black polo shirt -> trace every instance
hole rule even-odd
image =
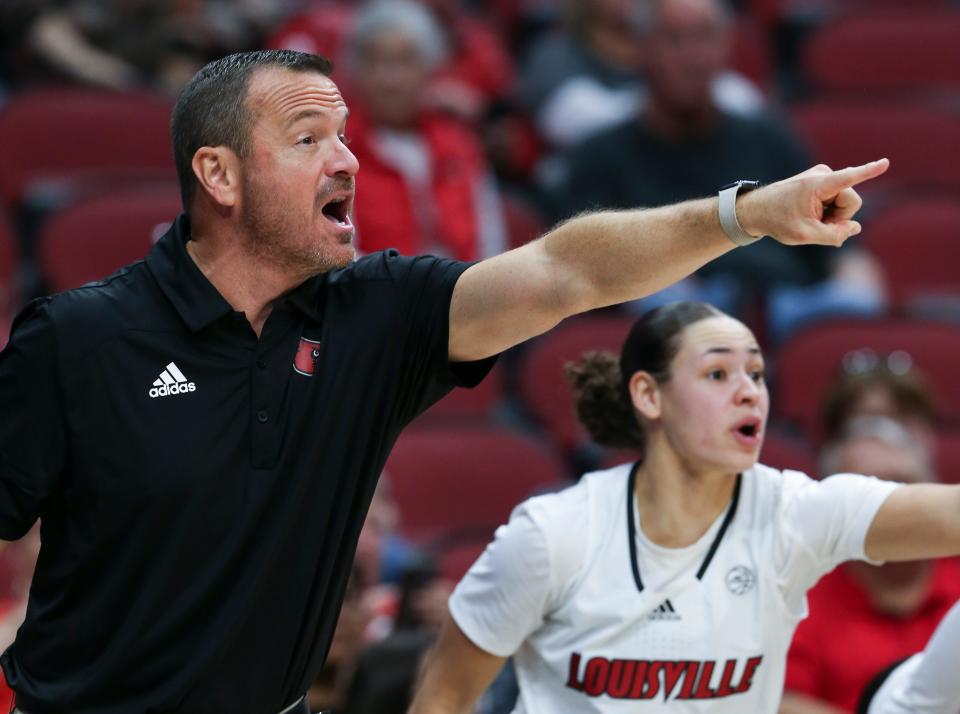
[[[42,545],[25,622],[1,662],[20,706],[32,714],[69,711],[84,714],[188,713],[193,714],[273,714],[302,696],[322,665],[334,628],[360,529],[379,473],[402,427],[455,385],[473,386],[488,372],[493,360],[452,365],[448,361],[449,306],[453,288],[467,263],[381,252],[305,282],[274,308],[258,340],[242,313],[236,313],[197,268],[184,249],[190,226],[182,215],[146,258],[99,283],[31,303],[15,320],[10,343],[0,358],[0,538],[19,539],[40,516]]]

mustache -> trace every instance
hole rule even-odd
[[[353,193],[355,189],[355,180],[351,177],[346,178],[335,178],[318,193],[315,200],[318,209],[322,208],[335,194],[339,193],[348,192]]]

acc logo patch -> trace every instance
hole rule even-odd
[[[745,566],[739,565],[734,567],[727,573],[725,581],[728,588],[733,594],[739,595],[743,595],[753,588],[756,582],[756,578],[752,570]]]
[[[296,373],[306,376],[313,376],[317,360],[320,354],[320,342],[301,337],[295,357],[293,368]]]

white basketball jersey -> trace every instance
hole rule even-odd
[[[626,465],[585,476],[579,484],[559,493],[532,499],[520,506],[452,595],[449,610],[464,633],[481,648],[502,656],[513,654],[521,691],[515,714],[583,714],[591,712],[776,712],[781,696],[787,651],[795,626],[806,614],[805,591],[840,561],[863,556],[863,539],[877,508],[896,485],[865,477],[845,475],[817,482],[798,472],[781,472],[759,465],[740,476],[729,507],[698,542],[687,548],[667,549],[652,545],[640,531],[633,495],[634,468]]]

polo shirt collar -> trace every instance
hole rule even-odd
[[[197,332],[224,316],[233,312],[233,308],[207,279],[186,250],[186,243],[190,237],[189,217],[185,214],[180,214],[167,232],[159,240],[147,257],[146,262],[163,292],[192,332]],[[321,322],[320,304],[325,273],[308,279],[287,295],[287,301],[314,322]]]
[[[187,214],[180,214],[171,227],[160,239],[147,256],[146,262],[158,283],[160,288],[191,331],[197,332],[224,316],[233,312],[233,308],[207,279],[187,252],[186,244],[190,236],[190,224]]]

